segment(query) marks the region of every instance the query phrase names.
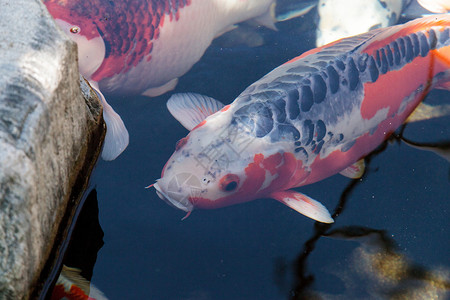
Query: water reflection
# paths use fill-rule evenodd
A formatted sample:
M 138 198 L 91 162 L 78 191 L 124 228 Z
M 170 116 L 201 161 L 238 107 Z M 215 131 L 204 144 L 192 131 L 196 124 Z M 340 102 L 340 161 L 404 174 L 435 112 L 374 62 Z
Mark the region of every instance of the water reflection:
M 97 257 L 97 253 L 104 244 L 103 239 L 104 234 L 99 222 L 98 217 L 99 209 L 98 211 L 97 193 L 94 188 L 89 194 L 84 204 L 79 216 L 71 238 L 69 246 L 65 255 L 63 263 L 69 266 L 81 269 L 81 275 L 88 280 L 90 280 L 92 276 L 93 270 Z
M 437 143 L 420 143 L 409 140 L 403 137 L 402 136 L 402 141 L 409 146 L 421 150 L 428 151 L 432 152 L 446 160 L 446 161 L 450 163 L 450 141 L 448 141 Z M 448 171 L 448 180 L 450 183 L 450 166 L 449 164 Z
M 327 237 L 342 239 L 348 241 L 355 241 L 361 244 L 349 256 L 347 269 L 335 268 L 328 272 L 340 279 L 346 289 L 342 294 L 333 295 L 311 290 L 306 292 L 321 298 L 332 299 L 344 299 L 365 297 L 375 299 L 444 299 L 450 289 L 450 270 L 441 268 L 429 269 L 407 258 L 398 247 L 394 239 L 384 230 L 355 226 L 349 226 L 336 229 L 326 233 Z M 360 287 L 360 282 L 364 282 L 364 288 Z M 295 299 L 304 299 L 300 297 Z
M 388 142 L 395 139 L 391 137 L 388 141 L 384 142 L 381 146 L 370 155 L 365 158 L 366 166 L 365 172 L 361 179 L 357 179 L 351 180 L 340 196 L 339 202 L 333 212 L 332 217 L 335 221 L 335 223 L 329 224 L 320 223 L 316 222 L 314 225 L 314 233 L 305 243 L 302 250 L 294 262 L 294 269 L 295 277 L 293 287 L 290 291 L 290 299 L 311 299 L 310 290 L 315 279 L 314 275 L 308 273 L 307 264 L 308 258 L 314 250 L 317 242 L 322 236 L 326 236 L 329 229 L 335 226 L 338 217 L 344 210 L 347 202 L 352 192 L 357 185 L 364 180 L 370 168 L 370 162 L 372 157 L 382 152 L 386 149 Z M 283 284 L 284 280 L 279 277 L 286 277 L 283 271 L 287 270 L 285 263 L 281 258 L 276 263 L 275 269 L 279 271 L 275 273 L 279 276 L 276 280 L 277 285 L 281 288 L 279 284 Z
M 53 300 L 66 298 L 69 299 L 87 299 L 88 294 L 92 296 L 92 293 L 95 288 L 91 287 L 89 283 L 92 277 L 94 266 L 96 262 L 98 252 L 104 244 L 103 239 L 104 234 L 99 222 L 98 217 L 99 210 L 98 208 L 97 193 L 94 188 L 88 195 L 75 222 L 75 226 L 68 237 L 70 241 L 62 261 L 61 272 L 55 284 L 55 288 L 45 296 L 45 299 L 51 299 Z M 95 299 L 103 299 L 101 292 L 95 290 Z
M 302 249 L 292 264 L 294 278 L 292 288 L 288 288 L 288 273 L 291 269 L 289 263 L 282 256 L 274 261 L 275 283 L 281 291 L 289 294 L 288 298 L 293 300 L 308 299 L 353 299 L 365 297 L 369 299 L 443 299 L 449 296 L 450 286 L 450 270 L 443 267 L 427 268 L 409 259 L 399 248 L 394 238 L 385 230 L 359 226 L 345 226 L 335 228 L 339 217 L 344 211 L 349 198 L 356 187 L 373 172 L 378 170 L 370 168 L 370 161 L 377 155 L 385 150 L 389 144 L 405 142 L 417 148 L 427 150 L 435 149 L 438 154 L 448 154 L 449 142 L 424 144 L 413 142 L 403 137 L 404 125 L 391 138 L 384 143 L 374 152 L 366 158 L 366 172 L 362 178 L 353 180 L 349 183 L 341 195 L 339 202 L 332 216 L 337 222 L 332 224 L 315 223 L 314 233 L 304 244 Z M 330 238 L 359 243 L 346 260 L 345 268 L 340 263 L 326 272 L 341 280 L 344 289 L 343 293 L 327 293 L 316 289 L 314 283 L 319 280 L 308 268 L 308 260 L 314 251 L 321 237 Z M 334 255 L 331 248 L 329 254 Z
M 308 262 L 308 258 L 314 250 L 317 242 L 322 236 L 326 236 L 329 229 L 331 229 L 337 223 L 329 224 L 320 223 L 316 222 L 314 226 L 314 233 L 311 238 L 306 241 L 302 250 L 294 263 L 295 281 L 293 287 L 290 291 L 290 299 L 311 299 L 310 291 L 315 279 L 314 275 L 308 273 L 307 262 Z M 358 179 L 353 179 L 345 189 L 340 198 L 339 202 L 332 215 L 332 216 L 336 223 L 338 217 L 343 211 L 351 193 L 356 186 L 362 180 Z M 384 148 L 386 144 L 384 143 Z
M 430 151 L 438 155 L 443 158 L 449 162 L 450 162 L 450 141 L 443 142 L 437 143 L 423 143 L 415 142 L 406 138 L 402 137 L 402 141 L 406 143 L 408 145 L 419 150 Z

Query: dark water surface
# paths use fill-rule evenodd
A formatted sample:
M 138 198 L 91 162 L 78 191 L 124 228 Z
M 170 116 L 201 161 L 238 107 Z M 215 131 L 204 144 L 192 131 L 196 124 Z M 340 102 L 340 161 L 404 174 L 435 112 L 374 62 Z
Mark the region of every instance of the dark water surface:
M 130 146 L 119 158 L 111 162 L 100 161 L 90 182 L 97 192 L 100 224 L 104 233 L 104 241 L 93 270 L 92 282 L 110 299 L 310 299 L 314 295 L 327 299 L 376 299 L 408 294 L 445 297 L 449 289 L 450 259 L 450 221 L 449 217 L 450 179 L 450 163 L 432 152 L 414 149 L 394 138 L 371 156 L 363 179 L 354 181 L 337 175 L 299 190 L 323 203 L 332 213 L 341 205 L 335 223 L 330 226 L 321 226 L 274 200 L 264 199 L 216 210 L 198 210 L 182 222 L 184 212 L 172 208 L 158 198 L 154 190 L 144 188 L 159 178 L 162 168 L 174 150 L 176 141 L 188 133 L 168 112 L 165 104 L 171 93 L 153 99 L 142 97 L 111 99 L 111 103 L 123 119 L 130 133 Z M 230 103 L 243 89 L 280 64 L 312 47 L 314 38 L 313 31 L 304 32 L 305 23 L 300 20 L 279 25 L 280 32 L 259 29 L 266 41 L 263 46 L 252 48 L 242 45 L 223 49 L 217 40 L 197 65 L 180 80 L 175 92 L 196 92 Z M 450 117 L 407 125 L 402 135 L 416 143 L 450 143 Z M 450 95 L 447 91 L 433 91 L 426 101 L 433 103 L 449 103 Z

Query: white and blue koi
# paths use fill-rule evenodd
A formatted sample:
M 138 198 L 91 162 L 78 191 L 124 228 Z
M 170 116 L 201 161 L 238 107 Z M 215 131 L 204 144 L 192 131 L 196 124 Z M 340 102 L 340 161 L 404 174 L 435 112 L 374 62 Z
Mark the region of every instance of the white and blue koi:
M 175 151 L 164 167 L 161 177 L 154 185 L 159 196 L 174 206 L 189 213 L 195 208 L 216 208 L 261 198 L 271 197 L 307 216 L 322 222 L 334 222 L 326 208 L 317 201 L 291 189 L 316 182 L 338 173 L 355 178 L 361 175 L 364 165 L 361 160 L 378 146 L 403 123 L 433 88 L 450 89 L 450 15 L 434 15 L 388 28 L 378 29 L 311 50 L 275 69 L 243 91 L 232 104 L 225 106 L 210 98 L 194 94 L 178 94 L 169 100 L 168 107 L 172 114 L 191 132 L 178 143 Z

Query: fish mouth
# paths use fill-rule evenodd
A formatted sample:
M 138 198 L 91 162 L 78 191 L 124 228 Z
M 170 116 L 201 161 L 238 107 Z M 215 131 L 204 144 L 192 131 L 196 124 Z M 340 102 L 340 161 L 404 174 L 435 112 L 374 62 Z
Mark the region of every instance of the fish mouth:
M 154 187 L 159 198 L 165 201 L 165 202 L 171 206 L 184 211 L 189 212 L 193 210 L 193 206 L 191 202 L 188 199 L 188 197 L 183 197 L 183 198 L 179 200 L 171 197 L 164 192 L 159 185 L 157 180 L 157 182 L 152 186 Z

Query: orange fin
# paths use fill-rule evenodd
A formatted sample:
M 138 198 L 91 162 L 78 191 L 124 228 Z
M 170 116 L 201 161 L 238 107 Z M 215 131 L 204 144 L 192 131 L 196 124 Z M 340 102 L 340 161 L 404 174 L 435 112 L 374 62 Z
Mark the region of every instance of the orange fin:
M 347 177 L 352 179 L 356 179 L 361 178 L 364 173 L 365 169 L 365 163 L 363 158 L 340 172 L 340 174 Z
M 319 222 L 326 223 L 333 223 L 334 221 L 326 207 L 319 202 L 301 193 L 291 190 L 275 192 L 269 196 L 281 202 L 300 213 Z

